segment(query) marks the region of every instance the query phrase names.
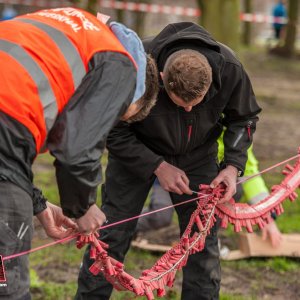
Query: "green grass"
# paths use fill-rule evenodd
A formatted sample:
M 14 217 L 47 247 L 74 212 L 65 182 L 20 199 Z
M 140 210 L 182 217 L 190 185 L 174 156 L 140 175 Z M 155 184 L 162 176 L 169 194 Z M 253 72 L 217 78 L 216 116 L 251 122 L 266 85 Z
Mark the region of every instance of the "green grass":
M 40 279 L 37 274 L 33 269 L 30 270 L 31 282 L 31 291 L 34 296 L 33 299 L 36 300 L 69 300 L 73 299 L 72 294 L 73 296 L 73 292 L 76 288 L 76 282 L 65 284 L 61 283 L 61 284 L 49 282 L 46 282 Z
M 250 270 L 254 270 L 258 268 L 263 269 L 269 269 L 275 272 L 282 274 L 299 269 L 300 265 L 300 260 L 298 259 L 294 259 L 282 257 L 275 257 L 273 258 L 251 258 L 246 260 L 228 261 L 222 261 L 222 264 L 225 268 L 225 266 L 233 268 L 237 270 L 241 270 L 245 269 Z
M 226 294 L 222 294 L 221 292 L 220 296 L 220 300 L 255 300 L 255 298 L 246 296 L 238 295 Z
M 254 71 L 258 74 L 260 71 L 272 73 L 281 74 L 285 76 L 288 74 L 288 76 L 294 76 L 294 75 L 298 76 L 300 71 L 300 64 L 299 60 L 291 59 L 287 59 L 279 56 L 273 55 L 268 55 L 268 50 L 263 47 L 243 47 L 239 49 L 237 55 L 238 57 L 244 65 L 245 69 L 251 72 Z

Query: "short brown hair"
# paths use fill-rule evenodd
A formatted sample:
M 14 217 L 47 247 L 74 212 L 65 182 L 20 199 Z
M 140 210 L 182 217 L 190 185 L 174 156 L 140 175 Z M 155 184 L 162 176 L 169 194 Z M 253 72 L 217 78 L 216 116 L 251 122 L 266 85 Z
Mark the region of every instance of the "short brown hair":
M 188 103 L 199 97 L 204 95 L 208 89 L 212 81 L 212 69 L 206 57 L 197 51 L 188 49 L 183 49 L 176 52 L 169 56 L 164 67 L 163 74 L 163 78 L 164 86 L 168 94 L 172 93 L 181 98 L 184 102 Z
M 157 95 L 159 90 L 158 71 L 156 63 L 154 59 L 148 53 L 147 57 L 146 78 L 146 87 L 144 95 L 139 99 L 136 103 L 141 107 L 138 113 L 129 118 L 126 122 L 131 123 L 143 120 L 150 112 L 150 111 L 155 104 L 157 99 Z

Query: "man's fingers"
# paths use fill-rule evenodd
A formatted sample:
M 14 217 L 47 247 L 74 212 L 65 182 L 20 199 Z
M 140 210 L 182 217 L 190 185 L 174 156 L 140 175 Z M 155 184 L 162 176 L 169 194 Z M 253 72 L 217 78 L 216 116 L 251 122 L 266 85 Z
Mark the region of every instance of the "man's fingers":
M 182 181 L 183 182 L 179 182 L 177 185 L 181 191 L 181 192 L 185 194 L 192 195 L 193 192 L 191 191 L 189 187 L 186 183 Z
M 89 235 L 95 232 L 100 229 L 101 226 L 103 225 L 104 221 L 102 222 L 79 222 L 77 223 L 78 227 L 78 231 L 82 234 L 85 235 Z
M 220 200 L 219 203 L 224 203 L 229 201 L 235 193 L 235 189 L 234 187 L 230 187 L 228 186 L 224 195 Z
M 222 182 L 223 178 L 222 178 L 219 176 L 218 176 L 211 182 L 210 186 L 211 188 L 215 188 Z
M 188 186 L 189 186 L 189 181 L 188 177 L 184 174 L 180 176 L 182 177 L 181 178 L 185 185 Z
M 60 231 L 59 234 L 59 238 L 62 239 L 67 237 L 74 233 L 74 229 L 69 228 L 69 229 L 66 230 L 62 229 L 58 231 Z
M 63 225 L 68 228 L 76 229 L 77 231 L 78 227 L 78 226 L 74 221 L 67 217 L 65 217 L 63 221 Z
M 61 227 L 60 228 L 56 227 L 55 228 L 51 228 L 47 231 L 47 235 L 52 238 L 58 240 L 56 239 L 61 239 L 65 238 L 69 236 L 73 233 L 74 233 L 74 229 L 70 229 L 66 230 Z
M 176 185 L 177 186 L 170 186 L 168 189 L 169 192 L 175 193 L 180 195 L 184 194 L 183 193 L 180 188 Z

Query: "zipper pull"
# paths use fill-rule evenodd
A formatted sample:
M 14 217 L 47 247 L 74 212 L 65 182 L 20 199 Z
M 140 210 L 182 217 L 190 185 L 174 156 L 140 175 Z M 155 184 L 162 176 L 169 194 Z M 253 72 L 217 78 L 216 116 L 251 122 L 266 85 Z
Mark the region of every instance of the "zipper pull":
M 191 138 L 192 132 L 192 126 L 193 120 L 189 120 L 188 123 L 188 143 L 189 143 Z
M 248 121 L 247 127 L 247 131 L 249 140 L 251 139 L 251 125 L 254 123 L 252 121 Z

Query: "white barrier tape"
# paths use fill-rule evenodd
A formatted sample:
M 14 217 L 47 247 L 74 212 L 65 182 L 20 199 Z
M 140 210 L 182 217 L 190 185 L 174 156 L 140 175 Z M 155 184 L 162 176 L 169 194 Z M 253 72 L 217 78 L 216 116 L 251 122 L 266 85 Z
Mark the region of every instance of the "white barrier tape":
M 150 13 L 154 13 L 169 14 L 193 17 L 199 17 L 201 14 L 201 10 L 196 8 L 190 8 L 178 6 L 173 6 L 157 4 L 138 3 L 132 2 L 127 2 L 111 0 L 99 0 L 100 7 L 105 8 L 109 8 L 123 10 L 143 12 Z M 72 2 L 68 1 L 48 0 L 0 0 L 0 3 L 9 4 L 15 4 L 31 6 L 47 7 L 75 6 Z M 258 14 L 241 13 L 240 18 L 243 22 L 264 23 L 273 23 L 286 24 L 288 19 L 282 17 L 278 17 L 274 18 L 273 16 Z
M 69 1 L 67 1 L 61 0 L 63 1 L 55 0 L 0 0 L 0 3 L 14 5 L 37 6 L 35 7 L 57 7 L 70 6 L 74 6 L 74 4 Z
M 99 0 L 100 7 L 124 10 L 144 12 L 151 13 L 158 13 L 167 14 L 180 15 L 194 17 L 199 17 L 201 14 L 201 10 L 196 8 L 188 8 L 177 6 L 172 6 L 156 4 L 151 4 L 130 2 L 126 2 L 111 0 Z M 254 14 L 240 13 L 240 19 L 245 22 L 264 23 L 273 23 L 286 24 L 288 19 L 281 17 L 277 17 L 275 18 L 272 16 L 260 14 Z
M 247 22 L 262 23 L 271 23 L 286 24 L 288 20 L 286 19 L 288 18 L 280 17 L 275 17 L 267 15 L 259 14 L 254 14 L 244 13 L 240 15 L 240 19 L 243 21 Z
M 201 15 L 201 13 L 200 9 L 194 8 L 189 8 L 178 6 L 172 6 L 157 4 L 136 3 L 134 2 L 126 2 L 110 0 L 100 0 L 99 3 L 100 7 L 105 8 L 119 9 L 122 10 L 135 11 L 153 13 L 171 14 L 176 15 L 182 15 L 186 16 L 197 17 Z

